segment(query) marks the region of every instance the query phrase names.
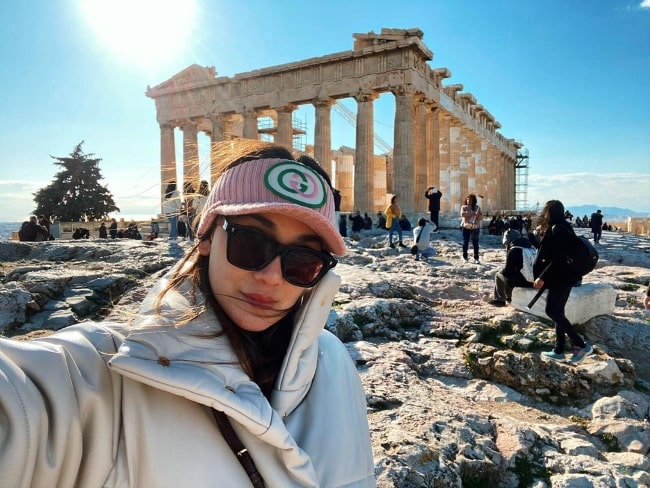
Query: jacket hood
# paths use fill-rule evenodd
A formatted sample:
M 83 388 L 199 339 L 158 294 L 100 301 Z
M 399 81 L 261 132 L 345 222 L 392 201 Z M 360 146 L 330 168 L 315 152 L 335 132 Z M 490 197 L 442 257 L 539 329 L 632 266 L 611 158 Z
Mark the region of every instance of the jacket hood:
M 247 425 L 253 418 L 261 430 L 268 428 L 272 413 L 268 402 L 260 401 L 263 393 L 239 365 L 226 337 L 216 336 L 221 330 L 221 326 L 213 310 L 209 308 L 188 323 L 181 325 L 184 312 L 193 306 L 203 306 L 205 299 L 201 292 L 192 290 L 189 282 L 183 283 L 179 289 L 166 292 L 159 314 L 153 307 L 155 298 L 168 282 L 166 276 L 150 291 L 143 303 L 130 333 L 111 362 L 111 366 L 123 374 L 139 381 L 218 409 Z M 316 369 L 318 350 L 317 340 L 327 320 L 333 298 L 340 286 L 340 277 L 330 270 L 315 287 L 304 295 L 294 323 L 291 339 L 271 396 L 271 405 L 282 416 L 291 412 L 302 400 L 308 391 Z

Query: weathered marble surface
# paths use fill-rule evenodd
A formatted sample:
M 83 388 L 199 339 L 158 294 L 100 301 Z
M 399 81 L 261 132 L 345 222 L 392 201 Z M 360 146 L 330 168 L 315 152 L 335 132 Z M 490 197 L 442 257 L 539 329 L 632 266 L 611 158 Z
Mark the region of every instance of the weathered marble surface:
M 617 295 L 613 313 L 592 318 L 578 328 L 595 346 L 595 354 L 576 366 L 542 360 L 538 352 L 552 348 L 554 333 L 549 321 L 513 308 L 489 307 L 495 273 L 505 257 L 498 237 L 481 235 L 481 265 L 462 263 L 459 232 L 449 230 L 433 235 L 437 256 L 427 262 L 415 262 L 408 252 L 386 248 L 386 232 L 372 231 L 347 239 L 349 252 L 335 269 L 344 279 L 327 327 L 341 337 L 358 366 L 367 395 L 379 487 L 464 486 L 642 487 L 650 485 L 650 396 L 650 313 L 642 310 L 642 297 L 650 275 L 650 241 L 635 237 L 604 232 L 599 267 L 584 280 L 612 286 Z M 188 243 L 96 240 L 83 242 L 13 243 L 0 240 L 0 330 L 23 339 L 87 319 L 107 316 L 129 321 L 145 291 L 184 253 Z

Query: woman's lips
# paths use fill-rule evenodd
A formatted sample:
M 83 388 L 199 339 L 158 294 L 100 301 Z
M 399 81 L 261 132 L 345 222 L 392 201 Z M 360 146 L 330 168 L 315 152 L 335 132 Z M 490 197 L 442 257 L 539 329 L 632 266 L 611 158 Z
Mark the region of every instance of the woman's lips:
M 277 300 L 270 296 L 263 294 L 249 293 L 251 294 L 244 293 L 243 296 L 247 303 L 256 307 L 269 309 L 274 307 L 277 302 Z

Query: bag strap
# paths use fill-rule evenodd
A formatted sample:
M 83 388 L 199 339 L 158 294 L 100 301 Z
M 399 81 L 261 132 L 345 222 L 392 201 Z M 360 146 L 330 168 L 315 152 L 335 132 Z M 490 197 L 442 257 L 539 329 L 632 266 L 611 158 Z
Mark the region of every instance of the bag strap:
M 213 415 L 224 438 L 237 459 L 245 471 L 252 483 L 253 487 L 258 488 L 265 488 L 264 481 L 247 449 L 246 449 L 234 430 L 227 416 L 222 412 L 212 408 Z

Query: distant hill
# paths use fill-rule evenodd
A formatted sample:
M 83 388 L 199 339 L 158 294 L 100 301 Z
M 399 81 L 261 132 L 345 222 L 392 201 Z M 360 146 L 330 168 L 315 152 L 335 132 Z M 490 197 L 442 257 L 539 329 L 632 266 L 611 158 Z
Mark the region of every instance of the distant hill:
M 602 207 L 594 205 L 582 205 L 580 206 L 568 206 L 566 207 L 575 217 L 587 215 L 587 217 L 590 217 L 592 213 L 600 209 L 604 216 L 604 221 L 623 220 L 629 217 L 646 217 L 650 216 L 650 213 L 646 212 L 638 212 L 628 209 L 616 207 Z

